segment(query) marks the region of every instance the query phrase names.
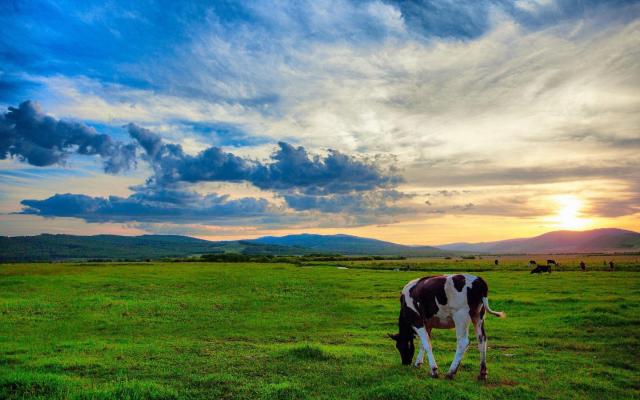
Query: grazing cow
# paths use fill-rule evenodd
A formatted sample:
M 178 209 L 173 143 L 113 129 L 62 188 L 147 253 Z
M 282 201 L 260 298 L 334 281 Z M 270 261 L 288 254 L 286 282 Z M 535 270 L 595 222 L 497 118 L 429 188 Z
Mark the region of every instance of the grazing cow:
M 407 365 L 411 364 L 415 350 L 413 338 L 417 335 L 420 340 L 420 348 L 415 363 L 416 368 L 423 364 L 425 352 L 427 354 L 431 377 L 438 378 L 438 368 L 432 352 L 431 329 L 456 329 L 457 343 L 456 354 L 447 374 L 447 378 L 453 378 L 469 345 L 468 330 L 470 323 L 473 323 L 480 353 L 480 372 L 478 379 L 485 380 L 487 375 L 486 360 L 487 339 L 484 327 L 484 317 L 487 312 L 493 315 L 503 318 L 506 314 L 490 310 L 488 302 L 488 286 L 482 278 L 466 274 L 425 277 L 411 281 L 403 288 L 400 298 L 399 333 L 388 336 L 396 341 L 396 347 L 401 356 L 402 364 Z
M 537 265 L 532 271 L 531 269 L 531 274 L 535 273 L 539 273 L 546 272 L 551 273 L 551 266 L 549 265 Z
M 551 259 L 548 259 L 547 261 L 547 265 L 556 265 L 556 266 L 558 265 L 555 260 Z
M 582 262 L 581 260 L 580 264 L 580 268 L 582 271 L 586 271 L 586 265 L 583 260 Z

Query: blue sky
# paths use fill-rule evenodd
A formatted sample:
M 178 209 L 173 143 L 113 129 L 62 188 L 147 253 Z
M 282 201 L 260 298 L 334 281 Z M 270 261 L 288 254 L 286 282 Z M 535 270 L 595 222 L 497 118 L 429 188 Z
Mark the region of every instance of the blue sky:
M 533 234 L 553 229 L 613 226 L 639 229 L 640 195 L 637 154 L 640 145 L 639 118 L 640 4 L 628 1 L 320 1 L 118 2 L 3 2 L 0 6 L 0 152 L 0 234 L 11 235 L 47 232 L 92 233 L 185 233 L 211 238 L 233 238 L 297 232 L 348 232 L 408 243 L 432 243 L 461 240 L 485 240 Z

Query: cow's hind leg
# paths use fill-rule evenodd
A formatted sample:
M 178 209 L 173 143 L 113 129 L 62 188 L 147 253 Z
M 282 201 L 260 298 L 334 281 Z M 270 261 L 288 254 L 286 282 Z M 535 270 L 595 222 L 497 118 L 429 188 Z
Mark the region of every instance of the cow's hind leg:
M 427 354 L 427 356 L 430 368 L 430 375 L 435 378 L 439 377 L 438 376 L 438 367 L 434 358 L 432 350 L 430 336 L 430 332 L 428 333 L 424 327 L 419 328 L 414 328 L 421 341 L 422 347 L 421 352 L 424 350 Z
M 454 314 L 453 318 L 455 325 L 457 340 L 457 347 L 455 356 L 453 361 L 447 374 L 447 378 L 452 379 L 455 375 L 459 367 L 461 361 L 466 351 L 469 344 L 468 329 L 471 319 L 468 312 L 462 310 Z
M 486 358 L 487 343 L 487 339 L 484 328 L 484 320 L 485 319 L 481 318 L 474 322 L 474 329 L 476 337 L 478 341 L 478 347 L 480 354 L 480 372 L 478 376 L 478 380 L 485 380 L 487 375 Z

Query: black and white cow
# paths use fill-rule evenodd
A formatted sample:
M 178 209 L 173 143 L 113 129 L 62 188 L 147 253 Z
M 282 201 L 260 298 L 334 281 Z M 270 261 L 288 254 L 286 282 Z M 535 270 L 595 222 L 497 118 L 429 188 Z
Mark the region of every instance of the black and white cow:
M 400 299 L 399 333 L 389 336 L 394 339 L 404 365 L 411 364 L 415 350 L 413 338 L 417 335 L 420 340 L 420 348 L 415 363 L 416 368 L 423 364 L 425 352 L 427 355 L 431 376 L 438 378 L 438 368 L 432 352 L 431 337 L 431 329 L 456 329 L 457 343 L 456 354 L 447 374 L 447 378 L 453 378 L 469 345 L 468 329 L 471 322 L 474 326 L 481 358 L 479 379 L 486 379 L 487 372 L 486 361 L 487 338 L 484 327 L 484 317 L 486 312 L 502 318 L 506 317 L 504 313 L 491 310 L 488 303 L 488 286 L 482 278 L 466 274 L 457 274 L 418 278 L 410 282 L 403 288 Z
M 551 266 L 549 265 L 538 265 L 530 272 L 531 274 L 538 273 L 542 273 L 544 272 L 551 273 Z

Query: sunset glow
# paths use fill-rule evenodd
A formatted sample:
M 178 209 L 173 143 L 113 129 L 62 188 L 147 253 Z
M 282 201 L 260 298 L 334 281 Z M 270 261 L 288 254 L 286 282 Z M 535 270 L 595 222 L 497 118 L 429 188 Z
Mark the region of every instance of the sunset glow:
M 441 3 L 425 9 L 418 2 L 323 0 L 315 2 L 206 2 L 191 6 L 176 1 L 161 13 L 144 2 L 85 2 L 74 4 L 10 7 L 0 16 L 2 36 L 11 39 L 0 42 L 0 235 L 55 233 L 179 234 L 221 240 L 298 233 L 348 233 L 409 244 L 494 240 L 537 235 L 552 230 L 582 230 L 605 226 L 640 230 L 640 87 L 639 60 L 640 3 L 587 2 L 579 7 L 556 1 Z
M 583 217 L 581 213 L 583 206 L 583 201 L 573 196 L 559 196 L 556 200 L 559 206 L 558 213 L 556 219 L 559 227 L 563 229 L 578 230 L 588 227 L 591 221 L 588 219 Z

